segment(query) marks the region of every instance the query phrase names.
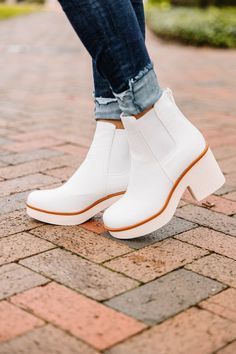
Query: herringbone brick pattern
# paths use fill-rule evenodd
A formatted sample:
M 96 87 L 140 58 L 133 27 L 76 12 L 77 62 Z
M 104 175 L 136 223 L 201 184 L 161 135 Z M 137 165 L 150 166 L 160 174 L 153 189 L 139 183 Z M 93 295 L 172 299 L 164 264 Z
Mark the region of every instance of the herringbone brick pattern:
M 85 155 L 94 131 L 91 70 L 91 61 L 61 12 L 44 12 L 0 23 L 0 212 L 0 354 L 7 354 L 168 354 L 234 354 L 236 350 L 236 148 L 235 96 L 236 78 L 235 73 L 236 53 L 232 51 L 185 47 L 159 41 L 149 32 L 148 45 L 161 83 L 174 89 L 178 103 L 205 134 L 226 176 L 226 185 L 215 195 L 198 204 L 186 193 L 173 220 L 161 230 L 137 240 L 119 241 L 111 238 L 103 227 L 100 215 L 80 226 L 72 227 L 51 226 L 32 220 L 25 215 L 25 200 L 29 191 L 36 188 L 54 187 L 66 180 L 80 163 Z

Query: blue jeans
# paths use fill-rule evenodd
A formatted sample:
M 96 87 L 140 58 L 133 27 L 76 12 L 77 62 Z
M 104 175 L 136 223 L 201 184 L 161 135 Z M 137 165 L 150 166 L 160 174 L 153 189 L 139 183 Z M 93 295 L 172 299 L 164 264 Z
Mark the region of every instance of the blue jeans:
M 145 45 L 145 25 L 143 5 L 142 0 L 59 0 L 62 7 L 70 22 L 80 39 L 91 56 L 93 61 L 94 79 L 95 115 L 96 119 L 102 118 L 119 119 L 121 112 L 126 115 L 133 115 L 142 112 L 146 108 L 154 104 L 159 98 L 162 92 L 160 88 L 154 71 L 153 66 Z

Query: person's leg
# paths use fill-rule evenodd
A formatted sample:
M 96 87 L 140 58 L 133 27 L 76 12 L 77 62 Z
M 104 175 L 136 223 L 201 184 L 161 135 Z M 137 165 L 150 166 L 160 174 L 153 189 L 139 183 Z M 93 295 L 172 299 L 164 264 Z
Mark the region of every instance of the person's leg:
M 103 78 L 97 70 L 95 61 L 93 60 L 92 65 L 93 63 L 93 69 L 94 91 L 93 93 L 95 106 L 95 120 L 107 120 L 111 121 L 112 120 L 117 121 L 115 120 L 120 120 L 121 111 L 117 100 L 112 92 L 108 81 Z
M 126 131 L 115 129 L 113 124 L 98 122 L 95 137 L 86 160 L 79 169 L 65 185 L 57 189 L 46 191 L 37 191 L 30 194 L 28 201 L 28 214 L 36 218 L 52 223 L 61 224 L 79 224 L 111 204 L 104 214 L 105 225 L 112 235 L 119 238 L 131 238 L 144 235 L 165 225 L 171 218 L 185 189 L 189 188 L 196 199 L 200 200 L 216 190 L 224 183 L 224 178 L 210 150 L 200 132 L 185 118 L 176 105 L 170 90 L 160 90 L 135 12 L 129 0 L 60 0 L 71 23 L 95 62 L 99 73 L 109 84 L 123 114 L 122 118 Z M 126 189 L 128 182 L 128 189 L 119 202 L 113 203 Z M 125 134 L 127 130 L 131 153 L 129 153 Z M 131 155 L 131 164 L 128 162 Z
M 99 119 L 93 141 L 86 158 L 84 162 L 68 181 L 60 187 L 48 190 L 33 191 L 28 197 L 27 204 L 27 209 L 28 215 L 36 219 L 53 224 L 66 225 L 80 224 L 99 212 L 103 210 L 116 201 L 126 190 L 128 183 L 130 167 L 130 156 L 126 131 L 122 129 L 118 129 L 106 119 L 106 124 Z M 88 2 L 93 9 L 92 13 L 96 13 L 97 9 L 96 5 L 98 2 L 90 0 L 86 1 L 68 0 L 66 6 L 76 5 L 73 11 L 77 15 L 79 10 L 77 5 L 82 3 L 86 7 Z M 108 79 L 99 68 L 105 64 L 97 65 L 103 57 L 97 53 L 93 59 L 96 65 L 96 69 L 107 83 Z M 101 96 L 112 98 L 112 86 L 109 80 L 109 92 L 107 91 L 107 87 L 101 87 L 102 82 L 99 81 Z M 132 10 L 132 15 L 142 37 L 134 40 L 143 43 L 144 39 L 136 14 L 132 6 L 128 1 Z M 120 34 L 117 35 L 116 45 L 122 47 L 121 41 L 124 39 L 124 32 L 123 37 L 119 38 Z M 101 52 L 106 52 L 107 45 L 105 40 L 101 48 Z M 103 15 L 108 15 L 107 11 L 100 13 L 99 21 L 101 21 Z M 119 61 L 114 60 L 116 71 L 119 67 Z M 117 75 L 126 76 L 126 68 L 123 68 L 123 72 Z M 134 57 L 131 61 L 133 63 L 129 69 L 135 68 Z M 123 84 L 117 76 L 116 83 L 121 85 Z M 101 22 L 98 27 L 101 35 L 102 29 Z M 96 22 L 96 15 L 94 21 L 90 25 L 90 29 Z M 101 1 L 103 4 L 102 8 L 106 6 L 107 2 Z M 113 25 L 109 19 L 107 26 Z M 124 84 L 129 86 L 129 82 L 127 79 Z M 115 12 L 113 6 L 111 6 L 114 16 Z M 112 73 L 112 65 L 108 71 Z M 113 41 L 116 35 L 113 32 Z M 148 65 L 151 67 L 148 56 Z M 149 71 L 145 66 L 145 72 Z M 146 63 L 143 58 L 141 62 Z M 113 50 L 112 45 L 109 51 Z M 82 13 L 82 18 L 86 14 Z M 118 3 L 124 1 L 119 0 Z
M 160 98 L 162 91 L 159 86 L 145 43 L 143 34 L 133 6 L 130 0 L 59 0 L 63 9 L 76 32 L 90 54 L 96 64 L 96 67 L 101 76 L 108 81 L 114 95 L 118 101 L 120 109 L 125 115 L 134 114 L 138 114 L 154 104 Z M 133 5 L 140 6 L 140 4 L 133 0 Z
M 33 191 L 28 197 L 27 204 L 27 214 L 36 219 L 54 224 L 65 225 L 80 224 L 110 205 L 124 193 L 128 184 L 130 165 L 129 149 L 126 133 L 123 129 L 116 129 L 119 122 L 114 125 L 109 123 L 111 118 L 119 118 L 121 111 L 117 103 L 118 99 L 111 93 L 113 88 L 108 78 L 117 72 L 114 82 L 122 88 L 124 84 L 129 86 L 128 77 L 126 77 L 126 63 L 131 74 L 140 68 L 136 66 L 131 52 L 129 58 L 125 57 L 126 50 L 121 57 L 116 59 L 113 54 L 121 49 L 126 40 L 124 31 L 119 33 L 122 28 L 122 23 L 114 27 L 109 11 L 111 10 L 114 19 L 120 5 L 132 15 L 131 21 L 134 20 L 138 33 L 131 42 L 126 43 L 125 47 L 128 48 L 132 45 L 141 43 L 145 54 L 144 38 L 134 9 L 129 0 L 119 0 L 115 2 L 108 0 L 63 0 L 62 2 L 72 22 L 77 29 L 81 26 L 83 41 L 87 43 L 95 65 L 95 70 L 99 73 L 100 77 L 96 84 L 97 96 L 103 100 L 109 98 L 114 105 L 109 105 L 109 111 L 103 111 L 96 128 L 94 138 L 86 158 L 84 162 L 68 181 L 60 187 L 48 190 Z M 151 66 L 148 55 L 139 62 Z M 110 33 L 103 38 L 104 31 L 110 28 Z M 111 37 L 115 47 L 107 44 Z M 120 63 L 124 66 L 119 73 Z M 140 1 L 136 0 L 135 4 L 140 6 Z M 103 72 L 104 68 L 108 69 L 108 73 Z M 124 76 L 125 82 L 120 81 Z M 105 26 L 103 29 L 103 21 Z
M 120 110 L 117 98 L 114 95 L 111 89 L 109 82 L 103 78 L 97 69 L 95 59 L 92 63 L 93 65 L 93 73 L 94 89 L 93 96 L 94 94 L 95 110 L 95 120 L 101 120 L 99 119 L 110 121 L 111 123 L 113 120 L 116 125 L 117 123 L 115 121 L 120 120 L 121 110 Z M 142 34 L 145 40 L 145 18 L 144 11 L 143 0 L 131 0 L 132 5 L 136 15 Z
M 179 201 L 185 189 L 189 187 L 198 200 L 202 199 L 219 188 L 224 182 L 224 178 L 213 156 L 200 132 L 185 118 L 175 104 L 172 94 L 168 90 L 162 91 L 158 84 L 151 60 L 148 54 L 135 12 L 129 0 L 59 0 L 69 20 L 95 62 L 99 72 L 109 83 L 123 113 L 123 121 L 128 134 L 129 144 L 131 151 L 131 169 L 128 188 L 123 197 L 106 210 L 104 217 L 105 226 L 114 237 L 121 238 L 132 238 L 141 236 L 154 231 L 163 226 L 172 218 Z

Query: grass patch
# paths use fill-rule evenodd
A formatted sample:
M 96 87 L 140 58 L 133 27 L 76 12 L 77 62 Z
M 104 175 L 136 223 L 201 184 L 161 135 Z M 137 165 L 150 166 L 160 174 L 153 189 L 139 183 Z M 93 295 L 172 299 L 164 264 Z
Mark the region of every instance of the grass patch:
M 146 7 L 146 12 L 147 22 L 150 28 L 161 38 L 179 41 L 188 44 L 200 46 L 206 45 L 215 47 L 236 48 L 236 7 L 227 7 L 221 8 L 211 7 L 204 9 L 193 7 L 174 7 L 165 2 L 157 4 L 150 3 L 149 2 Z
M 38 5 L 25 4 L 21 5 L 22 4 L 16 5 L 8 5 L 0 4 L 0 20 L 18 16 L 32 13 L 38 11 L 42 9 L 42 6 Z

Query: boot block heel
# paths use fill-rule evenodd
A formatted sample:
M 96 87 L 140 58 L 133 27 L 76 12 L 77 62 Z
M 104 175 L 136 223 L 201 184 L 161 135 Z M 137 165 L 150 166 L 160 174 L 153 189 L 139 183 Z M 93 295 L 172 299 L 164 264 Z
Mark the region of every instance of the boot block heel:
M 225 182 L 225 178 L 221 171 L 221 170 L 213 154 L 209 148 L 205 154 L 191 169 L 188 174 L 188 188 L 193 197 L 198 201 L 199 201 L 207 197 L 219 189 Z

